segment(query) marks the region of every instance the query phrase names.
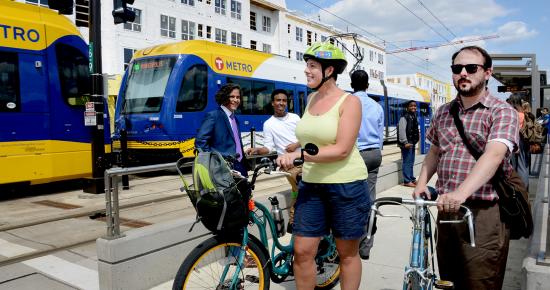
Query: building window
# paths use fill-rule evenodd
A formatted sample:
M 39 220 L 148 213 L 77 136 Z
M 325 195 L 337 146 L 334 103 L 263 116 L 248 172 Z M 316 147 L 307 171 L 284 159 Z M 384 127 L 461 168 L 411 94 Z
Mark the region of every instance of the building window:
M 231 0 L 231 17 L 236 19 L 241 20 L 241 6 L 242 6 L 241 2 L 233 0 Z
M 124 29 L 127 30 L 139 32 L 141 32 L 141 16 L 142 12 L 140 9 L 132 8 L 129 7 L 128 9 L 135 12 L 135 20 L 132 22 L 130 22 L 124 23 Z
M 220 29 L 216 28 L 215 31 L 215 40 L 217 43 L 221 43 L 226 44 L 227 42 L 227 31 L 225 30 Z
M 27 0 L 24 2 L 31 4 L 39 5 L 41 6 L 48 7 L 48 0 Z
M 257 49 L 257 41 L 253 40 L 251 40 L 250 43 L 250 49 L 255 50 Z
M 317 41 L 317 33 L 313 34 L 315 35 L 314 40 L 316 43 Z
M 174 38 L 176 37 L 176 21 L 175 17 L 170 17 L 165 15 L 161 15 L 161 36 L 165 37 Z
M 304 41 L 303 40 L 303 29 L 299 27 L 296 27 L 296 40 L 300 42 Z
M 1 70 L 0 77 L 0 112 L 16 112 L 21 111 L 20 102 L 20 88 L 19 67 L 18 54 L 11 52 L 0 52 L 0 66 Z
M 231 45 L 239 47 L 242 47 L 242 34 L 233 32 L 231 34 Z
M 327 37 L 322 35 L 321 38 L 321 42 L 325 42 L 327 38 Z
M 184 40 L 191 40 L 195 38 L 195 23 L 190 21 L 184 20 L 182 20 L 182 30 L 181 39 Z
M 206 0 L 206 4 L 210 5 L 211 4 L 211 0 Z
M 296 60 L 301 61 L 303 61 L 303 56 L 305 55 L 301 52 L 296 51 Z
M 251 30 L 255 30 L 255 31 L 257 30 L 256 25 L 256 13 L 251 11 L 250 14 L 250 28 Z
M 198 24 L 198 28 L 197 33 L 199 34 L 197 34 L 199 38 L 203 38 L 204 37 L 203 34 L 203 24 Z
M 266 45 L 264 42 L 262 51 L 267 53 L 271 53 L 271 45 L 267 44 Z
M 289 35 L 291 32 L 291 26 L 289 23 L 287 26 L 287 31 Z
M 379 53 L 378 54 L 378 62 L 379 64 L 383 64 L 384 62 L 383 54 Z
M 291 50 L 288 50 L 288 57 L 290 60 L 291 56 Z
M 212 28 L 211 26 L 207 26 L 206 29 L 206 34 L 208 39 L 211 39 L 211 32 Z
M 308 30 L 306 34 L 306 43 L 309 47 L 311 45 L 312 41 L 312 32 Z
M 215 12 L 222 15 L 226 15 L 226 0 L 215 0 Z
M 271 18 L 266 16 L 263 16 L 262 26 L 262 30 L 265 32 L 271 32 Z
M 196 5 L 194 4 L 194 0 L 181 0 L 182 5 L 183 4 L 186 4 L 192 6 Z
M 134 49 L 124 48 L 124 70 L 126 70 L 136 50 Z
M 369 52 L 369 59 L 372 63 L 374 60 L 374 53 L 371 49 Z

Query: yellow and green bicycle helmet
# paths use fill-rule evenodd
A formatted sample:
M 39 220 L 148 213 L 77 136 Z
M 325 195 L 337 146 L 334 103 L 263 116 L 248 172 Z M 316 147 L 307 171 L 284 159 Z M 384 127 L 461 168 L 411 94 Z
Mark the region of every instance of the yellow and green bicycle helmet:
M 317 89 L 327 80 L 332 76 L 325 76 L 325 69 L 330 66 L 334 67 L 334 77 L 336 80 L 336 75 L 341 74 L 344 70 L 347 65 L 347 61 L 342 51 L 337 47 L 329 42 L 318 42 L 311 45 L 305 52 L 303 57 L 306 62 L 310 59 L 312 59 L 320 63 L 322 67 L 323 79 L 322 81 L 316 89 Z

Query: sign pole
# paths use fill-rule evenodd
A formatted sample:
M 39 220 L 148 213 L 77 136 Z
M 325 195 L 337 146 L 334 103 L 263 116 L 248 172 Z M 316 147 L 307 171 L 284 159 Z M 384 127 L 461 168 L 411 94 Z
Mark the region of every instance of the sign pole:
M 95 113 L 96 123 L 92 128 L 92 142 L 91 146 L 92 162 L 92 178 L 87 180 L 84 188 L 84 192 L 98 194 L 105 192 L 104 183 L 104 174 L 106 162 L 105 158 L 104 119 L 104 92 L 102 72 L 101 39 L 101 7 L 100 0 L 89 0 L 89 9 L 90 13 L 89 18 L 89 43 L 90 71 L 92 79 L 92 88 L 91 99 Z

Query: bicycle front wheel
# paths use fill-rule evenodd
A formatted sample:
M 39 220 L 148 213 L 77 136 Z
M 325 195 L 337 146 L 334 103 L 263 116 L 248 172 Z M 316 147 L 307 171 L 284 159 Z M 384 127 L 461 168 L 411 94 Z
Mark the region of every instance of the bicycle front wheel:
M 334 288 L 339 281 L 340 269 L 338 252 L 337 252 L 334 239 L 332 236 L 325 236 L 321 241 L 319 245 L 319 249 L 316 258 L 317 269 L 316 284 L 315 289 L 318 290 L 326 289 L 330 289 Z
M 173 284 L 173 290 L 192 289 L 213 289 L 218 290 L 227 289 L 260 290 L 269 289 L 269 284 L 270 270 L 267 257 L 265 253 L 262 249 L 263 245 L 251 235 L 246 248 L 245 259 L 243 265 L 239 265 L 237 258 L 241 250 L 242 241 L 242 237 L 226 237 L 216 236 L 207 240 L 196 247 L 183 262 L 178 271 Z M 237 279 L 233 279 L 236 275 Z

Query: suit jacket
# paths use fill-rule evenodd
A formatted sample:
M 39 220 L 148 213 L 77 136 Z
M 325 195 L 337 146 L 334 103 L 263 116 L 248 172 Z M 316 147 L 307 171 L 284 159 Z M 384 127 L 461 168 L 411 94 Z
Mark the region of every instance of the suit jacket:
M 195 139 L 195 148 L 206 152 L 215 151 L 219 152 L 223 156 L 235 156 L 236 152 L 236 145 L 233 136 L 233 134 L 230 123 L 226 114 L 222 108 L 219 107 L 215 110 L 207 113 L 199 129 Z M 242 138 L 241 141 L 241 152 L 244 152 L 242 145 Z M 235 118 L 238 125 L 239 123 L 238 118 Z M 238 129 L 239 137 L 241 133 L 239 128 Z

